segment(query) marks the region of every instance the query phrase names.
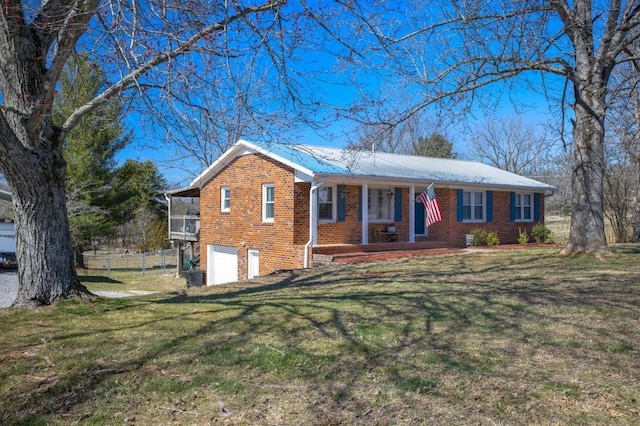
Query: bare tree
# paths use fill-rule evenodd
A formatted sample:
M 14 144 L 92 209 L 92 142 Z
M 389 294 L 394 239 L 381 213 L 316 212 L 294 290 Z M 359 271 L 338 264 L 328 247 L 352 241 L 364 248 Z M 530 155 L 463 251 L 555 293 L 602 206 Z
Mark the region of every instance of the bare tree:
M 610 75 L 621 61 L 636 56 L 628 54 L 639 34 L 640 0 L 576 1 L 550 0 L 431 2 L 420 1 L 390 2 L 384 0 L 314 3 L 303 1 L 267 0 L 219 2 L 150 0 L 141 2 L 120 2 L 105 0 L 52 0 L 40 3 L 17 0 L 0 0 L 0 168 L 11 190 L 16 215 L 20 286 L 15 306 L 31 306 L 52 303 L 71 294 L 87 292 L 75 275 L 65 200 L 65 165 L 61 150 L 66 136 L 81 119 L 112 97 L 120 97 L 126 108 L 168 112 L 177 100 L 181 100 L 188 77 L 207 78 L 199 73 L 205 63 L 213 75 L 233 75 L 227 61 L 256 53 L 254 70 L 266 70 L 265 84 L 276 102 L 248 103 L 253 114 L 287 108 L 302 117 L 315 117 L 314 110 L 327 104 L 309 83 L 315 81 L 302 72 L 313 66 L 323 70 L 322 59 L 329 58 L 336 75 L 323 74 L 324 83 L 344 88 L 351 77 L 359 86 L 352 105 L 343 105 L 335 111 L 336 118 L 351 117 L 362 122 L 384 122 L 369 119 L 369 110 L 377 117 L 400 117 L 396 122 L 434 106 L 468 112 L 472 101 L 479 100 L 482 107 L 491 107 L 492 92 L 482 89 L 534 73 L 560 78 L 528 80 L 550 96 L 558 86 L 562 108 L 570 103 L 573 116 L 573 212 L 570 239 L 564 251 L 606 252 L 603 212 L 604 128 Z M 107 78 L 103 92 L 71 112 L 60 126 L 52 123 L 53 99 L 62 69 L 74 50 L 99 59 Z M 343 72 L 362 66 L 375 66 L 379 79 L 367 72 Z M 318 64 L 300 61 L 299 53 L 313 51 Z
M 282 52 L 300 36 L 282 28 L 289 22 L 280 15 L 286 0 L 273 0 L 243 4 L 237 2 L 201 3 L 195 0 L 187 9 L 182 2 L 102 2 L 98 0 L 54 0 L 40 3 L 0 0 L 0 91 L 2 103 L 0 110 L 0 171 L 5 175 L 12 194 L 16 217 L 20 284 L 15 306 L 34 306 L 52 303 L 71 294 L 82 294 L 86 292 L 75 274 L 65 199 L 65 164 L 62 154 L 62 146 L 66 136 L 80 120 L 110 98 L 120 96 L 130 107 L 161 104 L 177 95 L 172 89 L 181 73 L 197 74 L 198 64 L 213 57 L 241 55 L 245 49 L 260 49 L 273 68 L 275 76 L 288 74 L 287 65 Z M 62 125 L 54 126 L 52 119 L 53 97 L 64 65 L 74 50 L 89 52 L 90 58 L 101 58 L 107 78 L 103 91 L 67 116 Z M 293 85 L 277 84 L 285 79 L 274 78 L 274 90 L 281 91 L 285 99 L 294 99 L 298 96 Z M 154 97 L 132 96 L 152 93 Z
M 180 96 L 160 105 L 154 105 L 153 110 L 156 126 L 164 132 L 165 148 L 173 154 L 164 163 L 167 167 L 179 170 L 193 177 L 210 165 L 233 144 L 241 138 L 259 137 L 263 140 L 287 139 L 301 123 L 308 127 L 312 123 L 284 108 L 264 107 L 278 105 L 277 93 L 271 90 L 269 80 L 274 78 L 259 60 L 259 50 L 249 51 L 247 57 L 217 58 L 203 64 L 197 74 L 184 76 L 173 84 L 172 90 Z M 282 132 L 286 128 L 286 137 Z
M 623 146 L 625 147 L 627 154 L 632 160 L 633 173 L 634 177 L 632 201 L 633 227 L 633 241 L 640 241 L 640 61 L 634 58 L 629 71 L 631 75 L 628 81 L 631 85 L 629 89 L 631 103 L 631 119 L 627 122 L 632 124 L 626 127 L 627 136 L 624 140 Z
M 623 151 L 616 154 L 608 153 L 608 160 L 604 178 L 605 186 L 605 216 L 609 221 L 612 227 L 613 231 L 614 242 L 628 242 L 632 231 L 628 225 L 634 202 L 634 197 L 637 193 L 637 173 L 635 173 L 636 166 L 630 163 L 628 157 Z
M 374 151 L 445 158 L 457 158 L 457 153 L 453 152 L 453 144 L 450 140 L 448 125 L 443 122 L 442 117 L 434 116 L 419 112 L 408 117 L 401 123 L 394 123 L 394 118 L 390 117 L 383 122 L 364 124 L 360 124 L 353 140 L 349 142 L 349 148 L 357 150 L 361 149 Z
M 398 152 L 401 146 L 401 135 L 402 131 L 397 127 L 391 127 L 381 124 L 367 125 L 363 125 L 358 127 L 348 144 L 348 148 L 352 150 L 362 150 L 376 152 L 387 152 L 389 153 Z
M 521 117 L 500 118 L 495 117 L 486 121 L 471 137 L 471 154 L 473 158 L 499 168 L 519 174 L 530 176 L 538 176 L 547 172 L 550 168 L 553 155 L 553 142 L 545 131 L 540 132 L 535 129 L 533 125 L 524 123 Z
M 640 65 L 636 58 L 630 57 L 629 62 L 618 68 L 611 78 L 613 82 L 609 102 L 611 114 L 606 118 L 609 131 L 606 141 L 607 158 L 605 174 L 605 191 L 606 215 L 613 229 L 616 242 L 626 242 L 631 236 L 636 242 L 640 237 L 640 85 Z
M 362 56 L 350 54 L 345 60 L 366 66 L 373 64 L 380 75 L 393 77 L 394 87 L 375 87 L 380 104 L 390 105 L 379 117 L 389 116 L 389 109 L 404 110 L 404 117 L 435 105 L 457 107 L 458 112 L 469 113 L 471 104 L 487 110 L 494 107 L 499 98 L 494 96 L 501 86 L 511 84 L 545 94 L 553 107 L 559 101 L 555 116 L 572 119 L 572 218 L 569 239 L 562 253 L 586 251 L 596 253 L 609 251 L 604 232 L 603 191 L 605 118 L 607 113 L 607 99 L 611 72 L 630 56 L 624 53 L 632 48 L 640 33 L 640 2 L 636 0 L 591 1 L 587 0 L 524 0 L 507 2 L 490 0 L 482 2 L 471 1 L 451 2 L 375 2 L 370 6 L 356 2 L 347 3 L 354 24 L 350 29 L 360 41 Z M 353 111 L 362 122 L 377 122 L 365 109 L 354 106 Z M 377 14 L 368 13 L 374 7 Z M 447 99 L 450 105 L 441 105 Z M 528 100 L 520 99 L 525 106 Z

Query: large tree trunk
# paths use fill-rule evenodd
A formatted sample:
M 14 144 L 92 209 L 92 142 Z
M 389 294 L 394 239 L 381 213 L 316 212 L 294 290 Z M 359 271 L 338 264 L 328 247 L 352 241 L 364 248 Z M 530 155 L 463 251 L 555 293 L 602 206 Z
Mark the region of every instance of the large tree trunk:
M 576 117 L 573 131 L 574 145 L 572 157 L 572 213 L 569 238 L 567 244 L 562 251 L 563 255 L 578 252 L 602 253 L 609 252 L 604 230 L 604 201 L 603 192 L 604 162 L 604 103 L 603 86 L 593 84 L 586 86 L 575 83 L 576 104 L 574 110 Z
M 16 228 L 19 286 L 17 298 L 13 304 L 17 307 L 31 307 L 51 304 L 72 294 L 84 294 L 89 292 L 81 285 L 75 272 L 65 199 L 65 165 L 59 149 L 46 152 L 35 152 L 13 159 L 12 175 L 6 177 L 11 184 L 13 200 L 16 216 Z
M 640 242 L 640 158 L 635 156 L 634 161 L 635 161 L 634 168 L 636 186 L 635 191 L 636 199 L 632 206 L 633 212 L 633 232 L 631 241 L 636 242 Z M 638 109 L 638 113 L 640 113 L 640 109 Z
M 65 135 L 62 129 L 53 127 L 52 112 L 56 85 L 61 71 L 77 40 L 83 33 L 97 6 L 97 0 L 53 0 L 41 3 L 43 9 L 26 12 L 21 1 L 0 1 L 3 11 L 0 15 L 0 89 L 2 107 L 0 111 L 0 169 L 5 175 L 11 189 L 16 219 L 17 256 L 19 272 L 19 290 L 14 306 L 27 307 L 50 304 L 68 296 L 75 291 L 86 292 L 75 274 L 65 196 L 65 163 L 62 156 L 62 146 Z

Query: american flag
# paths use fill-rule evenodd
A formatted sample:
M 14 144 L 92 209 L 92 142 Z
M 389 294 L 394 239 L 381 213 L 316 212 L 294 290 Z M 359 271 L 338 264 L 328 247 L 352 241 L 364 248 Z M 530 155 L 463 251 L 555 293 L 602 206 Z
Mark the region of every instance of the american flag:
M 424 204 L 426 213 L 426 225 L 429 226 L 436 222 L 442 220 L 441 212 L 436 196 L 435 189 L 432 183 L 426 190 L 418 196 L 419 200 Z

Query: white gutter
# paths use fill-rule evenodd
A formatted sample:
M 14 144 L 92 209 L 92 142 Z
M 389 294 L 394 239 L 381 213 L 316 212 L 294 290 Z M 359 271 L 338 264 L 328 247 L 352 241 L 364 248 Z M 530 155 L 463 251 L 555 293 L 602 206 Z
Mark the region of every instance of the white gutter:
M 304 245 L 304 268 L 309 268 L 309 248 L 314 242 L 314 235 L 316 234 L 317 224 L 317 210 L 315 204 L 315 199 L 314 195 L 315 191 L 323 185 L 325 180 L 323 177 L 318 184 L 312 184 L 310 191 L 310 195 L 309 204 L 310 208 L 309 221 L 309 238 L 308 242 Z

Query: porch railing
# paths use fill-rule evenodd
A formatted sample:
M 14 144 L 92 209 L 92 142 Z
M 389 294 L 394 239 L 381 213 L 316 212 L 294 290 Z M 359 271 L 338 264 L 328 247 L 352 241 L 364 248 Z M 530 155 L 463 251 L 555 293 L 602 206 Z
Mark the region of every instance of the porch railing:
M 199 216 L 189 215 L 171 215 L 169 223 L 169 235 L 171 240 L 188 241 L 199 241 L 200 221 Z

